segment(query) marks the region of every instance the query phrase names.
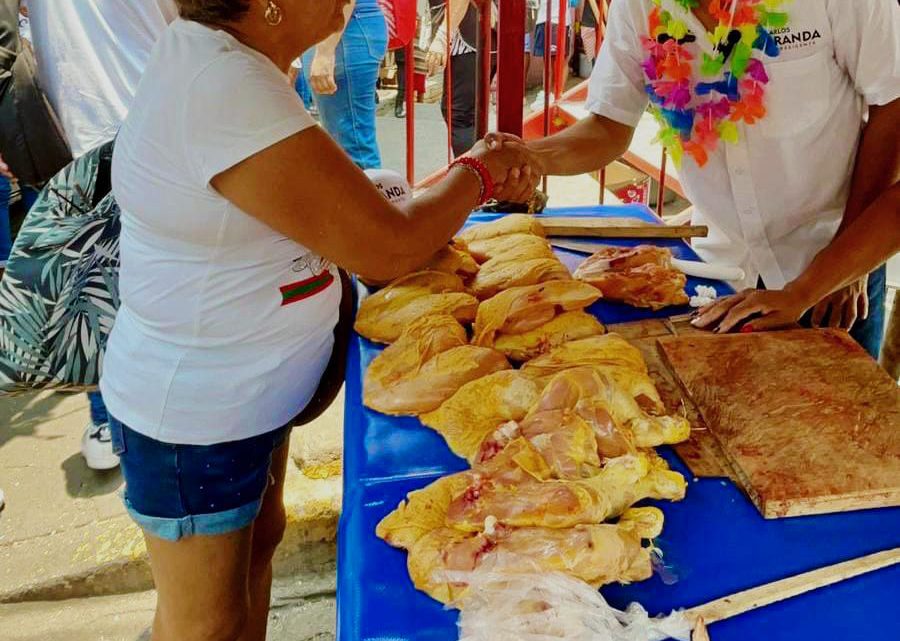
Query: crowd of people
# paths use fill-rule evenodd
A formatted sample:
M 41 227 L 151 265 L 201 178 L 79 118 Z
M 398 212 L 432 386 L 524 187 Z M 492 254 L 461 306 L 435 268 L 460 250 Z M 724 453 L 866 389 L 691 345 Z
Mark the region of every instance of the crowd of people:
M 37 191 L 63 164 L 115 139 L 109 188 L 121 212 L 119 308 L 105 351 L 99 393 L 91 393 L 91 417 L 81 446 L 90 467 L 122 466 L 127 511 L 145 532 L 158 599 L 152 639 L 265 639 L 273 556 L 285 526 L 282 492 L 290 430 L 324 385 L 339 345 L 343 271 L 382 283 L 423 265 L 457 232 L 470 212 L 491 198 L 525 203 L 542 175 L 571 175 L 597 170 L 625 153 L 642 115 L 651 108 L 696 211 L 694 221 L 711 229 L 694 247 L 703 258 L 745 268 L 744 292 L 703 309 L 695 322 L 718 331 L 770 329 L 799 321 L 845 327 L 875 356 L 884 331 L 885 262 L 900 246 L 900 138 L 900 8 L 894 0 L 793 1 L 783 24 L 770 16 L 790 46 L 771 46 L 749 0 L 668 2 L 665 17 L 654 2 L 611 1 L 604 45 L 592 73 L 586 119 L 549 138 L 528 142 L 500 133 L 477 142 L 474 128 L 475 4 L 457 1 L 436 27 L 426 64 L 435 72 L 452 59 L 446 85 L 452 88 L 453 149 L 457 157 L 443 180 L 413 200 L 393 204 L 362 171 L 382 165 L 375 135 L 376 81 L 389 39 L 381 3 L 371 0 L 88 0 L 73 2 L 0 0 L 0 70 L 36 60 L 31 79 L 47 101 L 42 110 L 11 112 L 0 102 L 3 129 L 0 170 L 0 249 L 9 252 L 8 207 L 26 210 Z M 569 51 L 556 41 L 558 4 L 538 15 L 532 50 L 537 56 Z M 38 141 L 30 120 L 38 117 L 53 163 L 24 162 L 20 141 Z M 56 126 L 65 150 L 46 136 Z M 433 0 L 428 7 L 439 13 L 447 7 Z M 700 78 L 701 61 L 714 78 Z

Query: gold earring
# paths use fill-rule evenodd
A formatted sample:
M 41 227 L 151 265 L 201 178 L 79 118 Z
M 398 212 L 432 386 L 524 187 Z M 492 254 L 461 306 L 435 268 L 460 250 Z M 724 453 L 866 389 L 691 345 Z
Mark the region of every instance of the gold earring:
M 268 25 L 273 26 L 278 26 L 283 21 L 283 12 L 279 5 L 278 5 L 272 0 L 268 0 L 265 12 L 265 19 Z

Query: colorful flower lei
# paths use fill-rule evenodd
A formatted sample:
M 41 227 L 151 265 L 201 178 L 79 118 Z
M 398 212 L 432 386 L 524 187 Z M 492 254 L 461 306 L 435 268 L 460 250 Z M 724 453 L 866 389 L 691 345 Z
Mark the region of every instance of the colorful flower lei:
M 708 10 L 718 23 L 715 29 L 706 35 L 714 47 L 715 55 L 703 52 L 700 67 L 701 82 L 694 83 L 692 63 L 695 57 L 686 45 L 696 41 L 685 21 L 688 13 L 699 5 L 699 0 L 652 0 L 654 6 L 649 15 L 648 36 L 642 43 L 649 56 L 641 63 L 646 79 L 645 87 L 651 101 L 651 112 L 661 125 L 657 138 L 668 150 L 676 166 L 680 166 L 685 152 L 703 167 L 720 142 L 736 143 L 739 139 L 738 121 L 752 125 L 767 114 L 764 102 L 765 88 L 769 78 L 762 61 L 763 56 L 774 58 L 780 54 L 779 47 L 769 30 L 787 26 L 788 14 L 780 10 L 787 0 L 711 0 Z

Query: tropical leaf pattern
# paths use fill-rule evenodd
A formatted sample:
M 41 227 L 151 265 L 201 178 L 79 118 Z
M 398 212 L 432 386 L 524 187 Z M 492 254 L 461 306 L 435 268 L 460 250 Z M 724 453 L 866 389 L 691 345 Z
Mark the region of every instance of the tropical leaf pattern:
M 93 207 L 101 154 L 109 152 L 111 142 L 71 162 L 45 186 L 23 224 L 13 248 L 4 277 L 0 282 L 0 396 L 38 389 L 85 391 L 95 389 L 99 382 L 103 351 L 118 308 L 119 236 L 120 229 L 119 210 L 111 193 Z

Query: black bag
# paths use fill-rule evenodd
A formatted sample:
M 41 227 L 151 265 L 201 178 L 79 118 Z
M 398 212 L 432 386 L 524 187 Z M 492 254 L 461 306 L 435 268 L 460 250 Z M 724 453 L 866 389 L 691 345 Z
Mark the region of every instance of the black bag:
M 21 184 L 40 186 L 55 175 L 72 160 L 71 152 L 58 118 L 36 80 L 37 70 L 33 52 L 28 44 L 20 39 L 18 33 L 18 14 L 19 0 L 0 0 L 0 155 Z

